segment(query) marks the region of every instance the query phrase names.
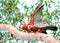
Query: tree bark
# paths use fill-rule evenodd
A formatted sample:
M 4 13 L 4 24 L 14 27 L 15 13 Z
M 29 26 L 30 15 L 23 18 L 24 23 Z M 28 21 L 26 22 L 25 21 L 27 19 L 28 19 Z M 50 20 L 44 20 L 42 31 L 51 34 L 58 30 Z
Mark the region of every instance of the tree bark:
M 4 24 L 0 24 L 0 30 L 6 30 L 10 32 L 11 34 L 15 35 L 18 39 L 27 40 L 39 40 L 43 41 L 47 43 L 59 43 L 57 40 L 50 36 L 50 35 L 37 32 L 35 33 L 27 33 L 21 32 L 15 27 L 11 25 Z

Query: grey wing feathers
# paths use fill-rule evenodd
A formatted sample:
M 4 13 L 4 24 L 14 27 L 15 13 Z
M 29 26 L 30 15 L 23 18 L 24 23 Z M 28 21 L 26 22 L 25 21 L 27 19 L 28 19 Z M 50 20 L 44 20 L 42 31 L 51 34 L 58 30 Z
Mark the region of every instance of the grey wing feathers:
M 40 18 L 42 13 L 43 5 L 42 6 L 40 2 L 33 13 L 34 13 L 34 21 L 35 25 L 36 23 L 40 23 Z
M 47 26 L 49 25 L 45 22 L 42 22 L 34 24 L 35 27 L 42 28 Z
M 40 19 L 42 13 L 43 5 L 40 4 L 40 2 L 33 13 L 34 15 L 34 26 L 38 28 L 43 28 L 49 30 L 57 30 L 57 27 L 55 26 L 49 26 L 46 22 L 42 22 L 41 24 Z

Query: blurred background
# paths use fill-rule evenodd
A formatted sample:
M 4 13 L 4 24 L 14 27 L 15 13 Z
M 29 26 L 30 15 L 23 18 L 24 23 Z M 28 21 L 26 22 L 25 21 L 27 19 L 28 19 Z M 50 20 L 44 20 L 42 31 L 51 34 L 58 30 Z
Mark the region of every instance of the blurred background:
M 60 7 L 59 9 L 60 5 L 60 0 L 0 0 L 0 23 L 11 25 L 15 26 L 19 31 L 23 31 L 20 26 L 25 23 L 28 23 L 29 21 L 30 16 L 38 4 L 39 3 L 43 1 L 42 5 L 43 4 L 44 4 L 43 11 L 43 15 L 42 13 L 41 18 L 40 22 L 46 22 L 50 25 L 54 25 L 58 27 L 58 30 L 56 31 L 49 31 L 51 30 L 47 31 L 48 33 L 49 34 L 55 38 L 59 41 L 60 41 Z M 35 41 L 27 40 L 29 41 L 20 40 L 16 37 L 12 37 L 11 35 L 12 34 L 7 31 L 0 31 L 0 43 L 1 43 L 2 40 L 2 43 L 42 43 L 42 42 L 34 40 Z

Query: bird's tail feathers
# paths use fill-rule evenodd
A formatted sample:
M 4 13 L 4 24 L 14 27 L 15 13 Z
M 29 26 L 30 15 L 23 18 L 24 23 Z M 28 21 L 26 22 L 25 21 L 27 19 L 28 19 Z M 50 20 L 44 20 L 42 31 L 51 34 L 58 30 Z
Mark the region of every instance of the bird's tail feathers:
M 57 31 L 57 27 L 55 26 L 47 26 L 46 29 L 48 30 L 52 30 Z

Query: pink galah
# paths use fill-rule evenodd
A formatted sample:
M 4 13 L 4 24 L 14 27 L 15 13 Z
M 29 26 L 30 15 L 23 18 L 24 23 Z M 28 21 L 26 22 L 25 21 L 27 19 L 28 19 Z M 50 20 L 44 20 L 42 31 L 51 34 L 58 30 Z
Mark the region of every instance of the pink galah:
M 55 30 L 56 32 L 57 28 L 56 26 L 50 26 L 46 23 L 42 22 L 41 24 L 40 19 L 42 13 L 43 5 L 42 5 L 39 3 L 35 10 L 32 14 L 30 18 L 30 22 L 27 24 L 22 25 L 22 29 L 27 31 L 28 32 L 37 32 L 46 33 L 46 30 Z

